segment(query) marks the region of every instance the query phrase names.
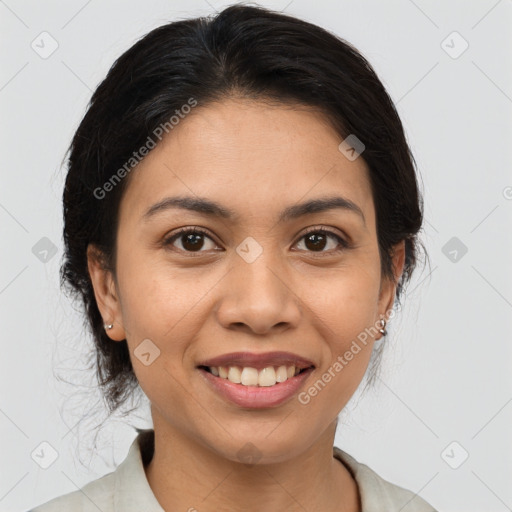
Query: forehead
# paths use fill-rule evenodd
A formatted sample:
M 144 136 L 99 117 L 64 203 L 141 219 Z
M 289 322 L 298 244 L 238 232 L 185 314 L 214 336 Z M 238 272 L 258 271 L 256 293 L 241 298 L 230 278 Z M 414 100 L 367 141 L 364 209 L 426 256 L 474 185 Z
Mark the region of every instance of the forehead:
M 208 197 L 248 217 L 276 214 L 282 210 L 282 205 L 322 196 L 342 195 L 359 205 L 367 217 L 373 218 L 373 204 L 367 166 L 363 159 L 349 160 L 338 148 L 342 139 L 323 114 L 308 107 L 296 105 L 268 104 L 260 101 L 233 99 L 197 107 L 189 114 L 183 117 L 151 152 L 131 171 L 130 180 L 121 204 L 121 218 L 141 218 L 150 206 L 167 196 L 180 195 Z

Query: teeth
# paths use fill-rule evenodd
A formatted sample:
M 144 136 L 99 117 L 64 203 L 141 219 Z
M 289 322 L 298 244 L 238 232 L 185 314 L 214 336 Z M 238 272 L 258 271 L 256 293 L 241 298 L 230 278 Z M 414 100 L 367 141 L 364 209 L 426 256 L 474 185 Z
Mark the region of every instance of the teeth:
M 272 366 L 270 366 L 261 370 L 258 375 L 258 386 L 271 386 L 275 385 L 277 381 L 276 378 L 276 372 Z
M 237 367 L 229 367 L 228 374 L 228 380 L 229 380 L 234 383 L 241 383 L 241 373 L 239 368 Z
M 244 367 L 240 375 L 240 383 L 246 386 L 254 386 L 258 385 L 259 378 L 258 376 L 258 372 L 256 369 L 248 367 Z M 228 380 L 232 380 L 230 378 L 231 367 L 229 373 L 228 371 Z
M 278 367 L 269 366 L 259 371 L 251 367 L 244 367 L 232 366 L 226 367 L 222 366 L 218 367 L 208 367 L 212 374 L 221 378 L 226 379 L 234 383 L 238 383 L 247 386 L 255 386 L 266 387 L 275 385 L 277 383 L 284 382 L 288 379 L 296 375 L 300 372 L 300 368 L 293 366 L 287 366 L 283 365 Z
M 279 382 L 283 382 L 287 380 L 288 376 L 288 371 L 286 367 L 287 366 L 280 366 L 275 373 L 276 375 L 276 381 Z M 289 368 L 293 370 L 295 370 L 293 366 Z

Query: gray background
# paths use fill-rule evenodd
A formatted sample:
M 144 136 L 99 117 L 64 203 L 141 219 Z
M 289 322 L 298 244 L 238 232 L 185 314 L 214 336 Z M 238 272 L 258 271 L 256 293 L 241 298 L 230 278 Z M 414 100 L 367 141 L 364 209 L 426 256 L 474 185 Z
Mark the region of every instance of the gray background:
M 356 395 L 343 412 L 335 443 L 387 479 L 420 494 L 441 511 L 512 511 L 512 402 L 511 341 L 512 285 L 511 259 L 512 249 L 512 119 L 512 0 L 446 1 L 397 0 L 335 1 L 276 0 L 259 3 L 309 20 L 332 31 L 351 42 L 370 60 L 396 103 L 421 174 L 426 220 L 422 237 L 431 257 L 431 267 L 419 267 L 404 299 L 404 309 L 390 324 L 382 378 L 370 393 Z M 229 4 L 221 1 L 43 1 L 0 0 L 1 54 L 0 91 L 2 160 L 1 164 L 0 213 L 1 236 L 0 299 L 2 335 L 0 423 L 1 433 L 0 511 L 21 511 L 80 487 L 110 471 L 124 458 L 135 435 L 132 425 L 149 426 L 147 403 L 128 417 L 109 420 L 96 439 L 92 430 L 104 415 L 92 372 L 87 372 L 89 342 L 79 312 L 59 290 L 58 270 L 62 253 L 61 197 L 64 172 L 61 161 L 93 90 L 121 53 L 154 27 L 176 19 L 209 14 Z M 59 48 L 45 59 L 40 56 L 44 50 L 49 51 L 53 37 Z M 95 445 L 100 455 L 88 454 Z

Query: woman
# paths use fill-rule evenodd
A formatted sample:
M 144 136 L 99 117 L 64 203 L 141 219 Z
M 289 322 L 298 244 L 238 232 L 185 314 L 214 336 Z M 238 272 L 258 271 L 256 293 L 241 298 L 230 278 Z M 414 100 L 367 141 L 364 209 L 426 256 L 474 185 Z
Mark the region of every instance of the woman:
M 333 444 L 339 415 L 368 371 L 373 375 L 392 310 L 415 267 L 423 211 L 414 165 L 398 115 L 386 91 L 368 62 L 350 45 L 315 25 L 261 8 L 232 5 L 212 19 L 199 18 L 171 23 L 151 31 L 118 59 L 92 97 L 91 104 L 71 143 L 64 199 L 66 257 L 61 278 L 83 301 L 97 348 L 99 381 L 111 412 L 117 409 L 139 385 L 150 401 L 153 429 L 139 430 L 126 458 L 114 472 L 36 508 L 35 512 L 82 510 L 123 511 L 257 511 L 270 510 L 335 512 L 433 511 L 432 507 L 417 495 L 385 480 Z

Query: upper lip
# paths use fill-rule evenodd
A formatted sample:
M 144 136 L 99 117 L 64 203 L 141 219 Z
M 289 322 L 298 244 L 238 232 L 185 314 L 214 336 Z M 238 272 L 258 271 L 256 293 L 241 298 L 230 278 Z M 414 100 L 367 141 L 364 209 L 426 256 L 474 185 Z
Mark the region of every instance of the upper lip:
M 211 367 L 230 366 L 251 367 L 260 370 L 269 366 L 294 366 L 301 369 L 310 367 L 315 365 L 311 361 L 305 358 L 290 352 L 279 351 L 275 352 L 258 353 L 240 352 L 235 352 L 221 355 L 201 362 L 198 366 L 207 366 Z

